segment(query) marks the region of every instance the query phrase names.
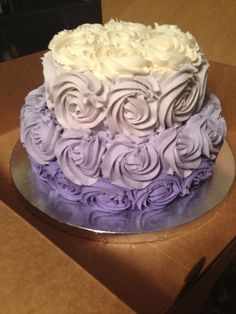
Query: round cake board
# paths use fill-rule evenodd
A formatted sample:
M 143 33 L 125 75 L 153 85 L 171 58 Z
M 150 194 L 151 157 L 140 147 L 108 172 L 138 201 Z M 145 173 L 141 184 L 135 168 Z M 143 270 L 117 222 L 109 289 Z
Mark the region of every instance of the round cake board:
M 122 212 L 114 213 L 114 211 L 110 213 L 92 209 L 85 205 L 66 200 L 56 192 L 50 189 L 48 185 L 40 180 L 32 170 L 28 156 L 19 139 L 14 148 L 11 156 L 10 167 L 13 182 L 29 210 L 42 219 L 65 231 L 80 237 L 105 242 L 130 243 L 163 240 L 189 230 L 198 226 L 210 218 L 216 213 L 218 204 L 224 200 L 229 193 L 235 177 L 235 162 L 233 154 L 227 142 L 224 143 L 217 159 L 212 178 L 208 180 L 199 188 L 190 195 L 178 198 L 162 209 L 154 210 L 127 210 Z

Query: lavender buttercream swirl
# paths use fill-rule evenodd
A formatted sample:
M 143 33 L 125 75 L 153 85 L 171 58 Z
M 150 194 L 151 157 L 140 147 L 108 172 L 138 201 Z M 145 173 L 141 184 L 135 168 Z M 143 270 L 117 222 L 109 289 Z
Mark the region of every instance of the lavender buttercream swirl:
M 154 134 L 149 140 L 150 145 L 155 148 L 160 157 L 161 161 L 162 167 L 166 173 L 172 175 L 177 174 L 184 178 L 191 174 L 192 171 L 196 168 L 198 168 L 201 162 L 201 158 L 203 147 L 203 141 L 200 126 L 203 120 L 199 120 L 198 123 L 195 123 L 188 126 L 182 127 L 177 130 L 175 128 L 171 128 L 165 131 L 160 134 Z
M 88 205 L 91 208 L 98 209 L 105 212 L 122 211 L 131 208 L 132 202 L 131 191 L 125 189 L 109 183 L 109 182 L 101 178 L 97 183 L 91 186 L 87 186 L 83 188 L 82 198 L 81 199 L 83 203 Z
M 175 156 L 174 158 L 173 152 L 176 146 L 178 130 L 174 128 L 170 128 L 159 134 L 160 133 L 154 133 L 149 137 L 148 142 L 156 151 L 159 156 L 160 156 L 161 164 L 161 169 L 162 169 L 168 174 L 173 175 L 174 173 L 178 173 L 178 169 L 175 160 Z
M 135 202 L 134 207 L 142 210 L 146 208 L 151 209 L 157 209 L 162 208 L 169 203 L 175 199 L 180 193 L 182 188 L 181 185 L 181 179 L 176 175 L 166 175 L 165 173 L 161 173 L 156 180 L 149 184 L 147 188 L 140 190 L 135 190 L 134 193 Z
M 46 103 L 45 94 L 45 90 L 43 85 L 42 85 L 37 88 L 33 90 L 27 95 L 25 99 L 25 103 L 21 110 L 20 116 L 21 122 L 22 123 L 26 120 L 32 119 L 31 118 L 32 114 L 34 114 L 43 113 L 46 109 Z
M 65 198 L 71 201 L 81 201 L 81 197 L 82 187 L 78 185 L 75 184 L 67 178 L 59 168 L 57 168 L 57 170 L 53 176 L 51 175 L 48 176 L 48 182 L 51 187 Z
M 103 176 L 113 183 L 123 187 L 141 189 L 148 185 L 158 174 L 160 170 L 160 162 L 159 157 L 157 153 L 154 148 L 142 139 L 129 137 L 125 135 L 117 135 L 105 154 L 102 165 L 102 172 Z
M 198 168 L 200 166 L 203 148 L 203 141 L 201 132 L 200 128 L 201 122 L 199 126 L 197 123 L 195 125 L 187 126 L 181 129 L 178 135 L 175 148 L 173 152 L 174 159 L 175 165 L 176 163 L 177 172 L 181 177 L 185 178 L 192 173 L 194 169 Z
M 203 64 L 200 72 L 193 66 L 189 64 L 184 64 L 178 71 L 173 73 L 165 79 L 160 81 L 161 93 L 158 104 L 159 109 L 158 114 L 160 124 L 158 130 L 161 131 L 171 127 L 176 127 L 180 126 L 183 122 L 188 120 L 194 112 L 199 111 L 202 106 L 205 94 L 206 84 L 206 79 L 208 67 L 208 64 Z
M 57 77 L 56 81 L 52 89 L 52 98 L 54 102 L 55 114 L 60 124 L 65 128 L 71 128 L 75 129 L 84 128 L 93 128 L 100 124 L 104 119 L 106 115 L 106 102 L 108 85 L 104 84 L 90 72 L 78 72 L 74 71 L 74 72 L 63 73 Z
M 203 157 L 200 166 L 196 169 L 186 178 L 184 179 L 182 184 L 183 188 L 184 189 L 189 193 L 196 187 L 200 184 L 205 181 L 212 176 L 213 169 L 215 164 L 214 161 L 207 159 L 209 158 Z
M 219 99 L 213 94 L 209 93 L 206 98 L 206 104 L 203 108 L 200 114 L 194 116 L 190 118 L 186 125 L 186 126 L 199 124 L 202 135 L 203 143 L 203 148 L 202 153 L 210 159 L 215 159 L 219 151 L 227 132 L 225 120 L 221 114 L 221 108 Z
M 41 180 L 46 182 L 52 189 L 61 195 L 66 199 L 72 201 L 77 202 L 81 200 L 81 197 L 82 187 L 73 183 L 64 175 L 59 166 L 57 162 L 58 161 L 53 161 L 45 165 L 40 165 L 36 163 L 32 158 L 31 160 L 31 164 L 33 169 L 37 174 Z
M 142 136 L 152 133 L 157 126 L 158 116 L 158 111 L 157 109 L 159 93 L 160 89 L 156 78 L 150 75 L 142 76 L 135 76 L 131 78 L 122 78 L 117 80 L 111 88 L 109 92 L 109 97 L 107 113 L 107 122 L 109 129 L 112 134 L 120 133 L 129 135 Z
M 114 184 L 130 189 L 141 189 L 145 187 L 157 177 L 162 170 L 171 175 L 175 174 L 186 179 L 200 164 L 204 156 L 211 160 L 215 160 L 222 144 L 226 133 L 226 126 L 225 121 L 221 114 L 221 107 L 218 99 L 214 94 L 207 92 L 201 111 L 190 117 L 186 124 L 178 128 L 172 127 L 160 133 L 155 132 L 150 135 L 140 137 L 117 134 L 113 137 L 108 136 L 109 132 L 105 132 L 102 127 L 93 130 L 83 129 L 74 130 L 61 128 L 55 118 L 54 109 L 50 110 L 45 106 L 44 88 L 40 87 L 28 95 L 25 105 L 21 113 L 21 139 L 25 146 L 29 155 L 42 166 L 57 158 L 63 172 L 71 182 L 81 185 L 92 185 L 96 183 L 99 177 L 103 176 Z
M 21 135 L 21 141 L 23 142 L 26 149 L 29 155 L 36 161 L 40 164 L 46 164 L 51 160 L 55 159 L 55 146 L 61 135 L 61 128 L 56 121 L 52 117 L 51 113 L 47 110 L 42 113 L 36 113 L 32 114 L 30 118 L 25 120 L 21 127 L 22 128 Z
M 149 210 L 156 210 L 161 209 L 172 202 L 177 196 L 183 197 L 184 196 L 192 193 L 197 186 L 209 178 L 212 174 L 214 163 L 215 162 L 205 157 L 204 156 L 199 167 L 192 172 L 191 175 L 186 178 L 182 178 L 177 175 L 169 175 L 162 171 L 159 174 L 155 180 L 151 182 L 148 186 L 142 189 L 135 189 L 131 190 L 111 184 L 108 180 L 101 178 L 92 186 L 80 186 L 70 181 L 60 170 L 56 161 L 49 162 L 47 165 L 39 165 L 33 160 L 31 160 L 34 171 L 39 175 L 40 179 L 48 184 L 66 199 L 72 201 L 82 203 L 95 210 L 108 213 L 114 213 L 123 212 L 128 209 Z
M 97 181 L 100 174 L 100 170 L 101 166 L 102 158 L 106 149 L 106 134 L 103 132 L 93 135 L 91 131 L 87 129 L 82 129 L 78 130 L 66 130 L 60 140 L 58 140 L 56 147 L 56 154 L 58 162 L 64 174 L 73 182 L 80 185 L 92 185 Z

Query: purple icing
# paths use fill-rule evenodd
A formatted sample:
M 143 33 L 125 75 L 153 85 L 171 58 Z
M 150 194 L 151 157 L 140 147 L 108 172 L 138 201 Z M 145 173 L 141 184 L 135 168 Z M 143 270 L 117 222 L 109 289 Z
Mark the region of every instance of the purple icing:
M 100 173 L 102 158 L 105 152 L 106 148 L 105 144 L 106 142 L 106 137 L 103 132 L 98 132 L 97 134 L 93 134 L 89 129 L 74 130 L 68 129 L 70 130 L 66 130 L 56 144 L 56 149 L 55 149 L 57 160 L 64 174 L 72 181 L 77 184 L 84 185 L 90 185 L 94 184 L 97 180 Z
M 221 109 L 219 99 L 211 93 L 207 93 L 201 111 L 190 117 L 187 122 L 183 124 L 178 128 L 172 127 L 160 133 L 156 132 L 144 137 L 130 136 L 119 133 L 112 138 L 105 126 L 97 129 L 65 129 L 57 122 L 54 111 L 47 108 L 45 104 L 44 91 L 42 86 L 28 95 L 24 106 L 21 112 L 21 138 L 33 164 L 33 168 L 42 180 L 48 183 L 50 187 L 56 191 L 68 200 L 85 204 L 90 207 L 106 212 L 115 211 L 123 211 L 129 208 L 142 210 L 147 209 L 159 209 L 170 203 L 178 196 L 183 196 L 190 193 L 197 186 L 211 176 L 215 159 L 223 142 L 226 132 L 225 120 L 221 115 Z
M 130 190 L 127 190 L 115 185 L 114 185 L 103 179 L 99 179 L 94 186 L 84 186 L 82 190 L 82 203 L 86 204 L 90 207 L 107 212 L 114 211 L 122 211 L 128 209 L 132 207 L 132 194 Z
M 144 140 L 139 138 L 129 137 L 125 135 L 120 134 L 115 137 L 112 143 L 108 148 L 107 152 L 105 153 L 102 165 L 102 173 L 104 177 L 108 179 L 111 183 L 130 188 L 142 188 L 148 185 L 158 174 L 160 170 L 160 161 L 159 156 L 154 147 Z
M 141 76 L 135 76 L 131 78 L 123 78 L 117 79 L 110 89 L 108 100 L 107 121 L 111 134 L 121 133 L 129 135 L 143 136 L 152 133 L 157 128 L 158 114 L 158 100 L 160 89 L 158 82 L 152 75 L 145 75 Z
M 105 212 L 117 212 L 129 209 L 136 209 L 140 210 L 151 209 L 151 210 L 164 208 L 168 204 L 172 202 L 177 196 L 183 197 L 195 190 L 196 186 L 208 179 L 212 174 L 214 162 L 204 157 L 198 169 L 194 170 L 190 176 L 184 179 L 176 175 L 168 175 L 163 172 L 159 174 L 155 180 L 146 187 L 142 189 L 135 189 L 131 190 L 119 187 L 101 178 L 92 186 L 81 186 L 75 184 L 63 175 L 56 162 L 52 162 L 46 165 L 37 165 L 33 160 L 32 165 L 34 170 L 41 179 L 46 182 L 56 191 L 66 199 L 72 201 L 78 201 L 78 203 L 82 203 L 93 209 L 96 209 Z
M 143 209 L 147 208 L 152 209 L 157 209 L 162 208 L 166 205 L 174 200 L 181 193 L 183 180 L 176 175 L 168 175 L 162 172 L 156 179 L 145 188 L 140 190 L 134 190 L 134 198 L 135 200 L 134 207 L 139 209 Z

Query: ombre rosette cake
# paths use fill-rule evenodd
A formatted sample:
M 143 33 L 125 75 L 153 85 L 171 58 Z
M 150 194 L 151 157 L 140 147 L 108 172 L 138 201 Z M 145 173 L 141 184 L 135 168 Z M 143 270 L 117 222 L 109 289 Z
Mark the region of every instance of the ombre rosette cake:
M 216 159 L 226 134 L 226 125 L 221 113 L 221 107 L 219 99 L 207 89 L 207 74 L 209 65 L 201 49 L 192 35 L 181 31 L 177 26 L 156 24 L 152 27 L 139 24 L 112 20 L 104 25 L 96 24 L 84 24 L 73 30 L 65 30 L 55 35 L 49 44 L 49 50 L 43 57 L 44 84 L 28 94 L 21 112 L 21 140 L 30 158 L 33 169 L 42 180 L 66 199 L 81 204 L 85 204 L 91 208 L 107 212 L 117 212 L 130 209 L 149 210 L 161 209 L 178 197 L 184 197 L 196 189 L 211 176 Z

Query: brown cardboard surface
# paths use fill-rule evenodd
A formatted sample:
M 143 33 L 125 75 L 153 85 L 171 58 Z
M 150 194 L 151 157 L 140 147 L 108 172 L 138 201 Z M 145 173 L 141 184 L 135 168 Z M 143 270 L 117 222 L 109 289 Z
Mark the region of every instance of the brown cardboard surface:
M 103 21 L 107 22 L 111 17 L 133 22 L 139 22 L 153 25 L 155 21 L 161 24 L 174 24 L 179 26 L 182 30 L 191 32 L 196 38 L 210 60 L 236 66 L 236 22 L 236 2 L 233 0 L 220 0 L 216 1 L 208 0 L 195 0 L 191 1 L 181 0 L 171 0 L 167 1 L 159 0 L 131 0 L 127 2 L 126 0 L 115 1 L 111 0 L 102 0 L 103 10 Z
M 10 314 L 31 313 L 111 313 L 133 313 L 130 309 L 115 296 L 99 283 L 78 265 L 65 255 L 43 236 L 21 218 L 13 212 L 4 203 L 0 202 L 0 211 L 1 215 L 0 224 L 0 248 L 0 313 Z

